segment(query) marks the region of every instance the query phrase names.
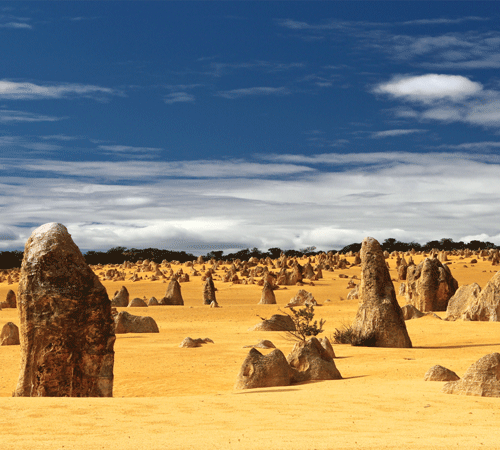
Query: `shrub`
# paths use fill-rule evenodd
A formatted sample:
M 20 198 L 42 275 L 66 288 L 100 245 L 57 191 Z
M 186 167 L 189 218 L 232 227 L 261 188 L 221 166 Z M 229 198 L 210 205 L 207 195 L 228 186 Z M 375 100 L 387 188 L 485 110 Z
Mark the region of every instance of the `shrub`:
M 342 324 L 340 329 L 336 328 L 332 336 L 333 342 L 337 344 L 349 344 L 353 346 L 361 346 L 372 347 L 376 345 L 376 336 L 373 332 L 367 335 L 357 335 L 354 331 L 351 325 L 346 324 Z
M 326 320 L 320 319 L 319 324 L 316 319 L 313 323 L 314 315 L 314 308 L 311 304 L 297 310 L 290 306 L 290 313 L 279 310 L 291 318 L 295 326 L 295 331 L 286 331 L 287 336 L 295 340 L 304 341 L 311 336 L 316 336 L 322 332 L 323 332 L 323 326 Z

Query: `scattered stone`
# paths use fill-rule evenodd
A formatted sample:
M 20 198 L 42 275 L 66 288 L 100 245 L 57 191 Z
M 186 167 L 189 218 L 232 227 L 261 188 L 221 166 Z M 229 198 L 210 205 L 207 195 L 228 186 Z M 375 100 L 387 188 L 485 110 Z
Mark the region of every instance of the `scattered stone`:
M 359 285 L 356 285 L 347 295 L 347 300 L 355 300 L 359 299 Z
M 279 349 L 275 349 L 267 355 L 263 355 L 256 349 L 252 348 L 243 363 L 239 373 L 237 379 L 234 389 L 238 390 L 279 386 L 286 386 L 290 385 L 292 371 L 283 353 Z
M 320 342 L 323 347 L 327 352 L 332 359 L 336 358 L 334 350 L 328 338 L 326 336 L 324 337 L 319 339 Z
M 117 307 L 127 307 L 129 303 L 129 293 L 125 286 L 121 286 L 123 287 L 119 291 L 115 292 L 115 294 L 111 302 L 112 306 Z
M 412 304 L 418 309 L 423 312 L 434 311 L 445 311 L 449 300 L 454 294 L 458 288 L 458 283 L 453 277 L 448 266 L 442 264 L 437 258 L 426 258 L 417 266 L 412 266 L 408 267 L 406 300 L 407 298 L 407 303 Z
M 311 306 L 318 306 L 317 302 L 312 294 L 312 293 L 305 291 L 307 290 L 300 289 L 295 296 L 291 298 L 289 302 L 285 307 Z
M 262 340 L 257 343 L 258 344 L 245 346 L 242 348 L 256 348 L 267 349 L 276 348 L 275 346 L 271 341 L 267 340 Z
M 151 297 L 148 301 L 147 306 L 158 306 L 159 304 L 159 303 L 155 296 Z
M 381 347 L 411 348 L 412 344 L 408 334 L 401 309 L 397 301 L 395 292 L 380 244 L 373 238 L 367 237 L 362 241 L 361 256 L 361 278 L 359 295 L 360 299 L 359 306 L 352 328 L 353 334 L 360 345 L 369 345 Z
M 332 357 L 329 353 L 322 345 L 316 337 L 312 337 L 306 341 L 300 341 L 295 344 L 292 351 L 287 358 L 289 365 L 297 371 L 292 372 L 292 383 L 296 383 L 314 380 L 325 380 L 342 379 L 341 375 L 336 367 Z
M 443 388 L 444 393 L 463 395 L 471 395 L 487 397 L 500 397 L 500 353 L 492 353 L 482 357 L 478 361 L 471 365 L 464 375 L 462 379 L 446 383 Z
M 215 300 L 211 302 L 210 305 L 211 308 L 218 308 L 220 307 L 216 301 Z
M 263 287 L 259 304 L 276 304 L 276 300 L 273 288 L 271 284 L 269 281 L 265 281 Z
M 19 328 L 13 322 L 9 322 L 4 325 L 0 334 L 0 346 L 9 345 L 20 345 L 19 332 Z
M 456 373 L 440 365 L 435 365 L 426 372 L 424 376 L 424 381 L 455 381 L 460 379 Z
M 136 316 L 131 314 L 126 311 L 121 311 L 114 317 L 115 327 L 115 334 L 136 333 L 159 333 L 159 329 L 155 321 L 152 317 L 146 316 Z
M 276 314 L 267 319 L 260 323 L 248 329 L 248 331 L 295 331 L 295 325 L 292 319 L 287 315 L 282 315 Z
M 186 337 L 181 343 L 179 346 L 181 348 L 193 348 L 200 347 L 203 345 L 201 344 L 210 343 L 215 343 L 210 338 L 206 338 L 202 339 L 203 338 L 193 339 L 189 337 Z
M 0 308 L 16 308 L 17 306 L 16 294 L 13 290 L 9 290 L 7 293 L 5 301 L 0 303 Z
M 135 298 L 133 298 L 128 305 L 128 307 L 147 307 L 147 303 L 142 299 L 137 297 Z
M 20 316 L 21 366 L 19 379 L 14 396 L 37 397 L 112 397 L 115 335 L 111 313 L 111 303 L 104 287 L 89 266 L 64 225 L 56 223 L 48 223 L 34 230 L 25 246 L 20 278 L 18 303 Z

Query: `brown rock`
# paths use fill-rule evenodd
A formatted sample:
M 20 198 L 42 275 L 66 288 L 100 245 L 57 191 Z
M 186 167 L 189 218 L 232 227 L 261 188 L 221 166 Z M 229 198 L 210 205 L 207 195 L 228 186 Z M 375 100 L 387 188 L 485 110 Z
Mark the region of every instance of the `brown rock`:
M 500 321 L 500 273 L 498 271 L 475 298 L 473 294 L 467 299 L 466 303 L 462 308 L 461 318 L 465 320 L 478 321 Z
M 203 302 L 205 305 L 209 305 L 214 301 L 217 303 L 215 291 L 215 287 L 213 281 L 211 277 L 208 277 L 205 282 L 203 289 Z
M 200 347 L 203 345 L 201 344 L 210 343 L 215 343 L 210 338 L 206 338 L 202 339 L 203 338 L 193 339 L 189 337 L 186 337 L 181 343 L 179 346 L 181 348 L 193 348 Z
M 115 334 L 136 333 L 159 333 L 158 327 L 156 323 L 152 317 L 144 316 L 136 316 L 129 313 L 125 311 L 121 311 L 114 317 L 115 327 Z
M 285 307 L 286 307 L 309 306 L 307 305 L 317 306 L 317 303 L 312 294 L 312 293 L 305 291 L 307 290 L 300 289 L 294 297 L 293 296 Z
M 111 397 L 113 384 L 114 344 L 115 338 L 110 302 L 105 288 L 90 268 L 65 227 L 56 223 L 49 223 L 35 229 L 26 243 L 21 271 L 18 302 L 20 315 L 21 355 L 21 370 L 15 396 L 30 396 Z
M 256 348 L 267 349 L 276 348 L 274 344 L 269 340 L 262 340 L 258 343 L 254 345 L 245 346 L 242 348 Z
M 300 341 L 295 344 L 292 352 L 288 355 L 287 360 L 290 366 L 297 370 L 292 373 L 292 383 L 296 383 L 314 380 L 325 380 L 342 379 L 340 373 L 336 367 L 332 357 L 326 349 L 322 345 L 316 337 L 312 337 L 306 341 Z
M 159 302 L 162 305 L 184 305 L 184 301 L 181 292 L 181 287 L 178 281 L 175 278 L 170 281 L 165 295 Z
M 405 305 L 401 308 L 405 322 L 406 320 L 417 319 L 423 317 L 425 314 L 418 310 L 415 306 L 409 304 Z
M 262 291 L 261 298 L 259 302 L 259 304 L 276 304 L 276 300 L 273 288 L 271 284 L 267 281 L 265 281 Z
M 135 298 L 134 298 L 129 302 L 128 307 L 147 307 L 147 303 L 142 299 L 137 297 Z
M 458 287 L 458 283 L 453 277 L 448 266 L 442 264 L 437 258 L 426 258 L 417 266 L 412 266 L 408 267 L 407 282 L 407 290 L 406 295 L 407 303 L 412 304 L 418 309 L 423 312 L 434 311 L 445 311 L 447 307 L 449 299 L 453 296 Z
M 359 285 L 356 285 L 347 295 L 347 300 L 354 300 L 359 299 Z
M 20 345 L 19 332 L 19 328 L 13 322 L 9 322 L 4 325 L 0 334 L 0 346 L 9 345 Z
M 275 349 L 267 355 L 263 355 L 256 349 L 252 348 L 243 363 L 239 373 L 237 379 L 234 389 L 236 390 L 290 385 L 292 371 L 284 355 L 279 349 Z
M 326 336 L 324 337 L 319 339 L 320 342 L 323 347 L 327 352 L 328 354 L 332 359 L 336 357 L 335 354 L 334 350 L 328 338 Z
M 465 311 L 473 304 L 475 304 L 478 297 L 481 292 L 481 287 L 476 283 L 460 286 L 453 296 L 450 299 L 446 311 L 446 320 L 453 321 L 459 319 L 463 319 Z
M 117 307 L 127 307 L 129 303 L 129 293 L 125 286 L 121 286 L 123 287 L 119 291 L 115 292 L 115 294 L 111 302 L 112 306 Z
M 492 353 L 482 357 L 478 361 L 471 365 L 464 375 L 462 379 L 446 383 L 443 388 L 444 393 L 463 395 L 471 395 L 487 397 L 500 397 L 500 353 Z
M 249 331 L 295 331 L 295 325 L 292 319 L 287 315 L 282 315 L 276 314 L 267 319 L 260 323 L 250 328 L 249 327 Z
M 148 301 L 147 306 L 158 306 L 159 304 L 158 299 L 157 301 L 156 297 L 152 296 Z
M 352 327 L 354 336 L 361 345 L 366 344 L 383 347 L 411 348 L 412 344 L 408 334 L 401 309 L 397 301 L 395 292 L 380 244 L 373 238 L 367 238 L 363 239 L 361 251 L 361 279 L 359 293 L 359 307 Z
M 16 308 L 17 306 L 16 294 L 13 290 L 9 290 L 7 293 L 5 301 L 0 303 L 0 307 L 3 308 Z
M 424 376 L 424 381 L 455 381 L 460 379 L 456 373 L 444 367 L 439 365 L 435 365 L 426 372 Z

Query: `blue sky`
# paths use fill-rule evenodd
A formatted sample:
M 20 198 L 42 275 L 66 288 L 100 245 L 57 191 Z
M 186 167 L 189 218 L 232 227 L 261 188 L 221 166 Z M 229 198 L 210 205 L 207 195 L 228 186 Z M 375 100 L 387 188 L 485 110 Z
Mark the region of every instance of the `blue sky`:
M 421 242 L 448 237 L 457 240 L 485 239 L 500 244 L 500 75 L 500 16 L 496 2 L 287 2 L 196 2 L 128 1 L 78 2 L 22 2 L 0 2 L 0 250 L 21 249 L 34 228 L 46 222 L 63 222 L 81 249 L 108 249 L 115 246 L 179 249 L 198 254 L 213 250 L 260 247 L 337 249 L 369 236 Z

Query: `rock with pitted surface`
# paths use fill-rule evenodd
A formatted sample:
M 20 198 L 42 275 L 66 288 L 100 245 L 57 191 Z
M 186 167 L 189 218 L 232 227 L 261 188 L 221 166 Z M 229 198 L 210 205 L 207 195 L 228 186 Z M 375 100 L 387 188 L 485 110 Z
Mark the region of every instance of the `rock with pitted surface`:
M 281 315 L 277 314 L 272 316 L 268 319 L 266 319 L 262 322 L 248 329 L 248 331 L 295 331 L 295 325 L 293 321 L 290 316 L 286 315 Z
M 158 306 L 159 304 L 159 303 L 155 296 L 151 297 L 148 301 L 147 306 Z
M 497 272 L 488 282 L 481 292 L 477 293 L 476 297 L 473 291 L 461 308 L 460 318 L 473 321 L 500 321 L 500 272 Z M 452 307 L 455 303 L 453 301 Z
M 478 361 L 471 365 L 464 375 L 462 379 L 446 383 L 443 387 L 443 393 L 463 395 L 471 395 L 487 397 L 500 397 L 500 353 L 492 353 L 482 357 Z
M 9 322 L 4 325 L 0 334 L 0 346 L 9 345 L 20 345 L 19 332 L 19 328 L 13 322 Z
M 332 359 L 336 357 L 335 354 L 334 350 L 328 338 L 326 336 L 324 337 L 319 339 L 320 342 L 323 347 L 327 352 L 328 354 Z
M 341 379 L 342 377 L 335 364 L 331 355 L 322 345 L 316 337 L 312 337 L 305 341 L 300 341 L 296 343 L 287 358 L 289 365 L 295 370 L 292 375 L 292 383 L 296 383 L 314 380 L 326 380 Z
M 56 223 L 48 223 L 34 230 L 25 246 L 18 294 L 18 303 L 20 319 L 21 363 L 20 376 L 14 396 L 97 397 L 112 397 L 115 332 L 111 312 L 111 303 L 104 287 L 88 265 L 64 225 Z
M 129 313 L 125 311 L 121 311 L 116 315 L 114 316 L 115 328 L 115 334 L 136 333 L 159 333 L 159 329 L 155 321 L 152 317 L 146 316 L 136 316 Z
M 450 299 L 446 311 L 446 320 L 452 321 L 465 318 L 464 315 L 465 311 L 473 304 L 475 304 L 477 299 L 481 292 L 480 286 L 476 283 L 471 283 L 473 284 L 460 286 L 453 296 Z
M 121 290 L 116 292 L 111 302 L 112 306 L 115 307 L 127 307 L 129 303 L 129 293 L 125 286 L 122 286 Z
M 236 390 L 290 385 L 293 371 L 289 365 L 283 353 L 279 349 L 275 349 L 267 355 L 263 355 L 256 349 L 252 348 L 243 363 L 239 373 L 237 379 L 234 389 Z
M 158 302 L 162 305 L 184 305 L 184 301 L 181 292 L 181 287 L 179 283 L 175 277 L 169 283 L 165 296 Z
M 407 331 L 402 311 L 397 301 L 395 292 L 380 244 L 373 238 L 367 237 L 362 241 L 361 256 L 361 279 L 359 293 L 359 307 L 352 327 L 355 340 L 359 345 L 370 345 L 380 347 L 411 348 L 412 344 Z
M 425 314 L 418 310 L 415 306 L 409 304 L 405 305 L 401 308 L 405 322 L 406 320 L 417 319 L 423 317 Z
M 265 281 L 263 287 L 259 304 L 276 304 L 276 300 L 273 288 L 271 284 L 269 281 Z
M 426 372 L 424 376 L 424 381 L 455 381 L 460 379 L 456 373 L 440 365 L 435 365 Z
M 417 266 L 408 266 L 406 298 L 408 304 L 412 304 L 418 309 L 423 312 L 434 311 L 446 311 L 449 299 L 453 296 L 458 288 L 458 282 L 454 279 L 448 266 L 443 264 L 436 258 L 426 258 Z

